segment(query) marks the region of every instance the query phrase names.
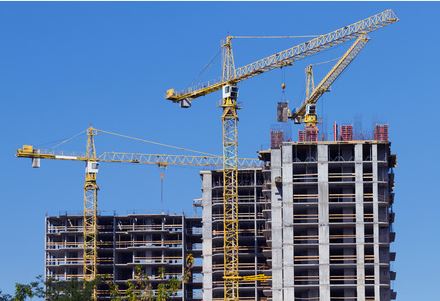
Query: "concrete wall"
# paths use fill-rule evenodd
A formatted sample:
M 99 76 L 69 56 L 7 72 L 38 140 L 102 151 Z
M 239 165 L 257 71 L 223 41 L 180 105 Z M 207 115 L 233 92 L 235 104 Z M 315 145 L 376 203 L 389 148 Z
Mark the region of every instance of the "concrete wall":
M 202 228 L 202 251 L 203 263 L 202 267 L 203 281 L 203 301 L 211 301 L 213 297 L 212 271 L 212 176 L 211 172 L 207 171 L 201 171 L 202 181 Z

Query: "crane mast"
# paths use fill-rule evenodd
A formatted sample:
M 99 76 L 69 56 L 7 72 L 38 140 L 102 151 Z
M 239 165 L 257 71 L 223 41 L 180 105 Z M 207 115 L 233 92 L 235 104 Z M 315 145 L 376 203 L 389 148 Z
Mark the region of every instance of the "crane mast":
M 238 117 L 237 112 L 238 108 L 237 103 L 238 89 L 235 84 L 223 85 L 222 109 L 223 109 L 222 117 L 223 169 L 223 177 L 224 181 L 223 190 L 223 217 L 224 267 L 224 284 L 225 300 L 231 301 L 238 300 L 239 296 L 239 269 L 238 254 L 239 250 L 238 237 L 238 160 L 238 128 L 237 130 Z M 235 77 L 235 69 L 231 42 L 231 38 L 227 37 L 226 42 L 223 48 L 224 53 L 222 78 L 224 82 L 228 81 Z
M 308 41 L 268 56 L 239 68 L 235 68 L 231 41 L 235 36 L 227 36 L 223 48 L 222 80 L 201 85 L 178 92 L 172 88 L 166 91 L 165 98 L 179 104 L 184 108 L 190 107 L 193 100 L 197 98 L 222 89 L 222 119 L 223 169 L 224 183 L 223 191 L 224 225 L 224 239 L 223 243 L 224 261 L 224 301 L 239 301 L 239 282 L 246 278 L 239 275 L 238 232 L 239 223 L 238 216 L 238 189 L 237 182 L 238 168 L 237 164 L 238 132 L 237 128 L 238 118 L 237 112 L 238 108 L 237 103 L 238 92 L 237 83 L 269 71 L 291 65 L 297 61 L 327 49 L 341 44 L 349 40 L 355 39 L 362 35 L 398 21 L 397 16 L 389 9 L 329 33 L 318 36 Z M 263 275 L 257 275 L 251 278 L 255 281 L 268 279 Z
M 98 170 L 98 164 L 96 160 L 96 151 L 94 137 L 96 134 L 96 130 L 91 127 L 87 129 L 86 163 L 86 167 L 84 189 L 84 200 L 83 223 L 83 276 L 85 281 L 92 281 L 96 279 L 97 271 L 97 237 L 98 233 L 97 228 L 97 212 L 98 192 L 99 188 L 96 181 Z M 93 291 L 93 300 L 97 300 L 96 286 Z

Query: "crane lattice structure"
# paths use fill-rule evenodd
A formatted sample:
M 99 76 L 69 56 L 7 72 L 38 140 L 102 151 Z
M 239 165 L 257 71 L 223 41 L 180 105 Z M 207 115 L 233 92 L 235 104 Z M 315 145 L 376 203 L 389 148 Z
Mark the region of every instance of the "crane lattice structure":
M 361 34 L 350 47 L 325 76 L 315 88 L 314 84 L 313 71 L 312 65 L 307 66 L 306 71 L 306 98 L 303 102 L 293 113 L 289 113 L 288 117 L 292 119 L 297 123 L 304 123 L 309 127 L 316 127 L 318 120 L 315 106 L 322 95 L 326 92 L 328 92 L 331 86 L 342 73 L 358 55 L 368 42 L 369 40 L 366 34 Z
M 224 190 L 223 188 L 224 250 L 224 301 L 239 301 L 239 282 L 244 278 L 239 275 L 238 259 L 238 189 L 237 184 L 238 164 L 238 132 L 237 128 L 238 116 L 238 107 L 237 103 L 238 93 L 237 83 L 271 70 L 293 65 L 295 62 L 327 49 L 341 44 L 398 21 L 397 17 L 393 11 L 389 9 L 382 12 L 326 34 L 320 35 L 308 41 L 268 56 L 239 68 L 235 68 L 232 47 L 232 40 L 241 36 L 227 36 L 223 45 L 222 80 L 212 83 L 207 83 L 178 92 L 174 89 L 166 90 L 166 98 L 181 105 L 184 108 L 190 107 L 193 100 L 197 98 L 222 89 L 222 129 Z M 254 279 L 266 279 L 260 275 Z
M 211 155 L 196 155 L 154 154 L 133 153 L 125 152 L 105 152 L 97 154 L 95 146 L 95 137 L 98 132 L 110 133 L 90 127 L 87 130 L 87 141 L 85 154 L 73 155 L 60 151 L 46 151 L 35 148 L 31 145 L 25 145 L 15 153 L 18 158 L 28 158 L 32 159 L 32 166 L 36 168 L 40 167 L 41 159 L 68 161 L 76 161 L 85 162 L 86 167 L 85 172 L 84 192 L 83 231 L 83 279 L 87 281 L 94 281 L 98 275 L 97 266 L 98 256 L 97 252 L 98 246 L 97 240 L 98 234 L 97 216 L 98 208 L 98 195 L 97 174 L 100 163 L 126 163 L 148 165 L 156 165 L 160 167 L 175 166 L 189 166 L 219 168 L 223 168 L 223 157 Z M 261 161 L 256 158 L 237 158 L 236 162 L 240 167 L 247 168 L 253 168 L 261 166 Z M 95 287 L 93 294 L 93 300 L 97 300 L 97 291 Z

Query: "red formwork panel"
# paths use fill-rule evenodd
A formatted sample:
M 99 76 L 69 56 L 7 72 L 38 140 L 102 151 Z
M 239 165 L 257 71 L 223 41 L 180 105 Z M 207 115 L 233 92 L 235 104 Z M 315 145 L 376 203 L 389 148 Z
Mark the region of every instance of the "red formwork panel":
M 307 127 L 305 131 L 305 141 L 310 142 L 317 142 L 318 140 L 318 128 L 314 127 Z
M 374 133 L 374 140 L 383 141 L 388 141 L 389 137 L 388 132 L 388 125 L 386 124 L 378 124 L 375 126 Z
M 343 141 L 352 141 L 353 139 L 353 126 L 351 125 L 341 125 L 340 130 L 340 140 Z
M 300 142 L 304 142 L 306 138 L 306 135 L 305 130 L 299 130 L 298 133 L 298 141 Z
M 271 130 L 271 148 L 280 148 L 284 139 L 284 132 L 279 130 Z

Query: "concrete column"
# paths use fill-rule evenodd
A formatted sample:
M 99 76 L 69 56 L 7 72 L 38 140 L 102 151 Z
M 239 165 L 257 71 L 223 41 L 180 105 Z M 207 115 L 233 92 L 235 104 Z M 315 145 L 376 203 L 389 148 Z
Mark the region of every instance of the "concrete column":
M 48 250 L 48 240 L 49 228 L 50 228 L 48 216 L 46 214 L 45 219 L 45 239 L 44 243 L 45 249 L 44 272 L 44 278 L 42 278 L 46 281 L 48 280 L 48 276 L 49 274 L 47 260 L 50 259 L 50 254 Z M 78 258 L 80 257 L 77 254 Z
M 363 167 L 363 144 L 355 144 L 355 198 L 356 206 L 355 204 L 356 220 L 356 259 L 357 267 L 356 265 L 357 281 L 357 301 L 365 301 L 365 253 L 364 249 L 365 245 L 364 216 L 364 202 Z
M 372 144 L 372 162 L 373 184 L 372 190 L 373 194 L 373 222 L 374 250 L 374 288 L 375 300 L 378 301 L 380 300 L 380 273 L 379 250 L 379 215 L 378 192 L 378 153 L 377 144 Z
M 254 170 L 253 175 L 253 186 L 254 208 L 254 274 L 256 275 L 258 274 L 257 269 L 258 271 L 258 238 L 257 240 L 258 234 L 258 229 L 257 220 L 258 208 L 257 204 L 258 200 L 257 193 L 257 174 L 256 170 Z M 258 301 L 258 282 L 256 281 L 254 285 L 254 297 L 255 295 L 254 301 Z
M 328 174 L 328 145 L 317 145 L 318 165 L 318 201 L 319 199 L 318 208 L 319 224 L 318 228 L 319 240 L 319 287 L 320 301 L 330 301 L 330 263 L 329 234 L 329 197 Z
M 202 181 L 202 253 L 203 263 L 202 267 L 203 281 L 203 301 L 212 301 L 213 295 L 213 284 L 212 275 L 213 271 L 212 264 L 212 173 L 209 171 L 201 171 Z
M 283 295 L 285 300 L 294 300 L 294 261 L 293 232 L 293 178 L 292 155 L 292 145 L 282 145 L 282 192 L 283 230 L 282 229 L 283 237 L 282 246 L 283 252 L 283 269 L 284 275 L 283 283 L 284 291 Z
M 276 184 L 276 180 L 281 178 L 281 149 L 271 149 L 271 228 L 272 250 L 272 301 L 283 301 L 283 264 L 282 243 L 282 196 Z
M 117 219 L 114 213 L 113 218 L 113 231 L 112 235 L 113 253 L 113 283 L 115 282 L 116 278 L 116 249 L 117 243 L 116 245 L 117 239 L 116 235 L 117 223 Z
M 182 240 L 181 255 L 182 265 L 181 272 L 182 278 L 184 277 L 185 269 L 185 263 L 186 249 L 186 233 L 185 220 L 186 218 L 184 214 L 182 214 L 181 224 L 182 228 Z M 182 295 L 182 301 L 185 301 L 186 299 L 186 286 L 183 280 L 182 283 L 181 291 Z M 192 229 L 189 230 L 192 231 Z

